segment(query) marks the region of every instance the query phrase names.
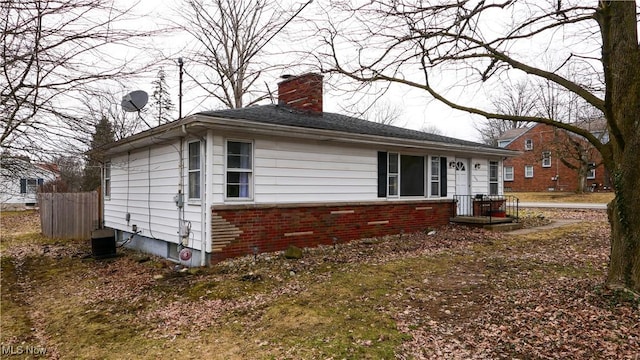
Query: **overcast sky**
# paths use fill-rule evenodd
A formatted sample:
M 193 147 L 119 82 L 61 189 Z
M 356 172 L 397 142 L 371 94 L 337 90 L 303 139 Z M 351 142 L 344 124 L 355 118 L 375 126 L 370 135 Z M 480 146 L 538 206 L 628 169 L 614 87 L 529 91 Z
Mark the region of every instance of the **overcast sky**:
M 394 125 L 420 130 L 425 127 L 436 127 L 445 135 L 478 142 L 479 136 L 474 127 L 481 117 L 453 110 L 427 96 L 423 91 L 395 85 L 381 100 L 383 103 L 403 108 L 402 117 Z M 188 49 L 197 46 L 187 37 L 178 36 L 153 40 L 155 45 L 161 48 L 165 54 L 173 54 L 172 59 L 161 64 L 167 74 L 167 82 L 170 88 L 174 103 L 177 108 L 178 68 L 176 60 L 179 55 L 185 57 L 185 76 L 183 104 L 183 115 L 205 110 L 211 110 L 221 105 L 212 102 L 212 98 L 204 98 L 201 91 L 195 88 L 189 80 L 189 75 L 197 71 L 186 57 L 187 51 L 179 51 L 183 48 Z M 178 21 L 180 17 L 175 11 L 181 7 L 181 0 L 141 0 L 137 12 L 145 14 L 143 22 L 152 27 L 160 23 L 162 18 Z M 297 47 L 304 47 L 308 42 L 299 43 L 299 39 L 291 39 L 301 32 L 299 26 L 305 26 L 292 22 L 283 32 L 277 35 L 265 49 L 277 53 L 278 46 Z M 346 113 L 343 109 L 351 107 L 355 97 L 325 87 L 324 111 Z M 311 18 L 320 18 L 323 0 L 316 0 L 301 12 L 300 17 Z M 281 73 L 277 72 L 265 75 L 259 82 L 261 87 L 266 83 L 273 92 L 277 88 L 276 84 Z M 487 104 L 488 100 L 485 94 L 466 91 L 464 94 L 465 100 Z M 151 93 L 151 78 L 144 81 L 131 84 L 127 91 L 141 89 Z M 302 6 L 306 1 L 285 0 L 277 2 L 284 8 L 288 8 L 294 11 Z M 292 73 L 308 71 L 309 70 L 298 67 Z M 533 54 L 536 49 L 531 49 Z
M 436 127 L 445 135 L 470 140 L 479 140 L 473 125 L 474 116 L 454 110 L 429 98 L 421 91 L 395 85 L 381 99 L 382 103 L 403 108 L 402 117 L 393 125 L 419 130 L 426 126 Z M 178 73 L 177 57 L 182 55 L 179 49 L 197 46 L 187 36 L 174 36 L 152 40 L 153 44 L 161 49 L 166 54 L 173 54 L 172 61 L 166 61 L 160 64 L 167 74 L 167 81 L 176 109 L 178 101 Z M 145 26 L 152 27 L 162 23 L 162 18 L 179 21 L 175 10 L 180 8 L 181 0 L 141 0 L 135 11 L 144 15 Z M 211 109 L 221 105 L 212 103 L 210 99 L 204 99 L 202 94 L 189 80 L 189 76 L 185 73 L 183 96 L 183 115 Z M 330 112 L 345 113 L 344 109 L 352 106 L 357 99 L 325 85 L 324 110 Z M 292 22 L 286 29 L 271 41 L 276 47 L 290 42 L 289 34 L 296 34 L 296 24 Z M 124 92 L 139 89 L 152 93 L 151 78 L 147 77 L 142 80 L 137 80 L 128 84 Z M 319 0 L 315 0 L 301 14 L 309 17 L 320 16 Z M 273 73 L 264 77 L 260 83 L 268 83 L 272 92 L 277 88 L 278 76 L 283 74 Z M 280 5 L 294 10 L 306 3 L 306 1 L 280 1 Z M 186 54 L 184 68 L 186 72 L 194 72 L 193 64 L 189 64 Z M 303 67 L 296 71 L 304 72 Z

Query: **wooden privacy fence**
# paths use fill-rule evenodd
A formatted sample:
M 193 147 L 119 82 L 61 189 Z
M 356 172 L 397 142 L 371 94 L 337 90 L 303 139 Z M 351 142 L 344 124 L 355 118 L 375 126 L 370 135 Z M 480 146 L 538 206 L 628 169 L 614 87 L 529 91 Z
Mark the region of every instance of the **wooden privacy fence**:
M 97 228 L 99 224 L 99 200 L 98 191 L 93 192 L 73 193 L 40 193 L 39 198 L 40 216 L 42 233 L 46 236 L 52 238 L 75 239 L 82 239 L 86 240 L 91 238 L 91 231 Z

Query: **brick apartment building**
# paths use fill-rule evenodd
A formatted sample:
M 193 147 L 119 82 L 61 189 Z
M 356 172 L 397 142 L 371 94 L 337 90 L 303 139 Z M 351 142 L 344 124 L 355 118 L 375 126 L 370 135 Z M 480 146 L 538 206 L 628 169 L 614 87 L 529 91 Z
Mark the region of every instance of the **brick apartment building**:
M 610 179 L 602 164 L 599 152 L 584 139 L 568 132 L 545 124 L 538 124 L 534 126 L 509 130 L 498 139 L 498 146 L 522 152 L 519 156 L 505 160 L 503 173 L 504 187 L 505 192 L 577 191 L 580 186 L 580 176 L 584 177 L 584 191 L 605 191 L 611 189 Z M 606 141 L 607 134 L 602 122 L 592 122 L 588 125 L 593 128 L 592 132 Z M 581 162 L 580 157 L 583 162 L 589 162 L 589 167 L 583 170 L 584 174 L 580 175 L 578 169 Z

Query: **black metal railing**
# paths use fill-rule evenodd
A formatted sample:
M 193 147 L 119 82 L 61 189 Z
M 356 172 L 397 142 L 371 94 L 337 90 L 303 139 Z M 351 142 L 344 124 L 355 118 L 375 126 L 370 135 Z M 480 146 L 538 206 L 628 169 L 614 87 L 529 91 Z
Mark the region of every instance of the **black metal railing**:
M 491 224 L 493 218 L 504 218 L 509 217 L 517 221 L 519 220 L 519 199 L 511 195 L 490 195 L 478 194 L 476 195 L 454 195 L 453 217 L 459 216 L 482 217 L 488 217 Z

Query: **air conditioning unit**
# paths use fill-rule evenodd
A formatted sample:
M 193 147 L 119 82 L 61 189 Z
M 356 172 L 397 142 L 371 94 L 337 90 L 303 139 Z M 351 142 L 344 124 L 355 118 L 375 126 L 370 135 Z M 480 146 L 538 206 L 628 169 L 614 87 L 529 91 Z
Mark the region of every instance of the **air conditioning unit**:
M 91 234 L 91 240 L 92 254 L 93 258 L 98 259 L 110 258 L 116 256 L 116 246 L 115 233 L 113 229 L 100 229 L 94 230 Z

